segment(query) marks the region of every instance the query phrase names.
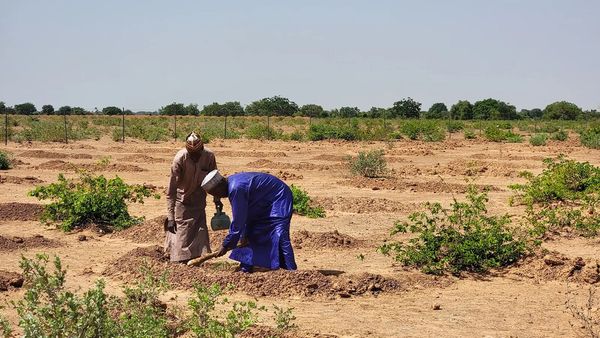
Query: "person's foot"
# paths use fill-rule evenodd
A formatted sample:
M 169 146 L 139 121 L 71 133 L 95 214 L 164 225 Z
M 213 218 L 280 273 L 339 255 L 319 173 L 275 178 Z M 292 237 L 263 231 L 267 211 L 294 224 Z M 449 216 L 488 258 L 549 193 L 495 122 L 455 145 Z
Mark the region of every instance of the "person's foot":
M 241 263 L 240 266 L 240 271 L 246 273 L 252 273 L 253 271 L 253 267 L 254 266 Z

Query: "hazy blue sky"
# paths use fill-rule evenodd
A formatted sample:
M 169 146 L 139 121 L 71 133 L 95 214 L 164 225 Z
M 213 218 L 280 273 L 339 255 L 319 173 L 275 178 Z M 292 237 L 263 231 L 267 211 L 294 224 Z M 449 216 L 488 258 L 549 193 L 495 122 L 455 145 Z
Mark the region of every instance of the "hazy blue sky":
M 89 109 L 115 104 L 134 110 L 154 110 L 173 101 L 203 105 L 216 101 L 236 100 L 244 104 L 263 97 L 278 95 L 288 97 L 299 104 L 318 103 L 325 107 L 354 106 L 365 109 L 375 106 L 387 107 L 401 98 L 409 96 L 423 103 L 424 110 L 435 102 L 455 103 L 459 99 L 476 100 L 489 97 L 500 98 L 520 108 L 542 107 L 556 100 L 572 101 L 586 109 L 600 107 L 600 0 L 431 1 L 280 1 L 142 1 L 106 0 L 98 1 L 0 0 L 0 100 L 10 105 L 31 100 L 40 109 L 43 104 L 82 106 Z

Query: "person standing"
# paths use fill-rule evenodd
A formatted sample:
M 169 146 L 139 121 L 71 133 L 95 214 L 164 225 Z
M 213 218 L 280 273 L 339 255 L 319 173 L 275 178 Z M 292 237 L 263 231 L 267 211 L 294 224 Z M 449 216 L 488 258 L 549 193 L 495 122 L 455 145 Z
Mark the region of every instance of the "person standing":
M 165 242 L 165 252 L 170 255 L 170 261 L 184 263 L 189 260 L 211 252 L 205 214 L 206 200 L 206 193 L 201 187 L 201 183 L 207 174 L 217 168 L 215 156 L 211 151 L 205 148 L 203 142 L 197 134 L 193 132 L 186 137 L 185 148 L 178 151 L 172 162 L 170 178 L 167 190 L 167 218 L 165 226 L 166 237 Z M 223 205 L 216 197 L 214 201 L 216 205 Z
M 202 188 L 216 198 L 228 197 L 232 208 L 232 220 L 228 234 L 224 240 L 218 256 L 224 255 L 227 251 L 232 250 L 230 258 L 239 262 L 242 272 L 251 272 L 255 266 L 273 270 L 281 268 L 289 270 L 297 270 L 290 235 L 290 224 L 293 211 L 293 196 L 289 187 L 277 177 L 265 173 L 247 172 L 237 173 L 226 178 L 220 175 L 218 171 L 214 170 L 207 175 L 202 183 Z

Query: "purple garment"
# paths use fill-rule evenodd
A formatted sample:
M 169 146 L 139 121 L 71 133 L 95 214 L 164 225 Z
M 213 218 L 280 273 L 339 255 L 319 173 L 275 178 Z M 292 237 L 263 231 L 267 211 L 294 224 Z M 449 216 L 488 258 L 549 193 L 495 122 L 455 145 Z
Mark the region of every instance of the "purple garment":
M 232 220 L 229 232 L 222 245 L 229 249 L 235 248 L 240 238 L 246 237 L 249 244 L 245 247 L 233 249 L 230 258 L 243 264 L 263 267 L 271 269 L 284 269 L 293 270 L 297 268 L 290 238 L 290 223 L 293 211 L 293 198 L 291 190 L 284 182 L 272 175 L 262 173 L 246 172 L 232 175 L 228 177 L 228 184 L 229 198 L 232 208 Z

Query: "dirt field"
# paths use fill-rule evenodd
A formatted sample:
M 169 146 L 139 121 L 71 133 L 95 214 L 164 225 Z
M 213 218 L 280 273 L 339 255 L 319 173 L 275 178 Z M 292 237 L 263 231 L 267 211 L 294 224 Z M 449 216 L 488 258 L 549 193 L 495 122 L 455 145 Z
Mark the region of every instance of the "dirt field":
M 534 147 L 528 144 L 506 144 L 454 138 L 441 143 L 427 143 L 414 141 L 380 142 L 292 142 L 241 140 L 214 141 L 207 146 L 215 152 L 219 168 L 227 175 L 242 171 L 266 171 L 303 188 L 326 209 L 327 218 L 315 219 L 293 216 L 292 237 L 299 269 L 295 272 L 279 271 L 245 275 L 234 270 L 225 257 L 201 268 L 174 266 L 164 261 L 160 254 L 163 236 L 160 219 L 165 213 L 166 201 L 149 199 L 145 204 L 130 206 L 132 214 L 146 216 L 144 225 L 115 234 L 103 235 L 91 230 L 67 234 L 43 226 L 36 220 L 40 213 L 39 202 L 26 195 L 36 184 L 54 182 L 60 172 L 74 178 L 76 167 L 97 170 L 111 176 L 117 174 L 129 183 L 151 184 L 163 191 L 168 181 L 169 163 L 181 145 L 171 142 L 152 144 L 132 141 L 122 144 L 105 139 L 64 145 L 56 143 L 12 144 L 2 148 L 22 162 L 13 169 L 0 172 L 0 303 L 22 297 L 18 277 L 20 256 L 44 252 L 59 255 L 68 269 L 68 284 L 75 289 L 86 288 L 99 278 L 105 278 L 109 290 L 116 290 L 135 273 L 142 259 L 146 259 L 157 269 L 170 271 L 170 281 L 174 287 L 166 301 L 184 303 L 193 282 L 233 284 L 232 299 L 257 298 L 259 304 L 293 307 L 301 334 L 310 336 L 318 333 L 344 337 L 575 337 L 580 324 L 574 320 L 565 304 L 586 294 L 588 287 L 598 281 L 599 240 L 576 237 L 556 239 L 543 245 L 551 251 L 547 257 L 529 258 L 516 267 L 477 277 L 434 277 L 401 266 L 375 250 L 388 237 L 395 220 L 404 219 L 425 201 L 439 201 L 445 204 L 464 193 L 469 180 L 479 185 L 490 187 L 491 212 L 517 214 L 524 210 L 508 206 L 509 184 L 523 181 L 517 175 L 523 169 L 539 173 L 543 167 L 542 159 L 563 153 L 574 159 L 600 165 L 600 151 L 580 147 L 573 134 L 568 142 L 549 142 L 548 146 Z M 352 178 L 344 162 L 345 157 L 366 149 L 384 149 L 392 173 L 385 179 Z M 212 248 L 216 250 L 224 233 L 211 233 Z M 16 315 L 10 308 L 4 310 L 11 321 L 16 322 Z M 206 214 L 214 212 L 210 203 Z

